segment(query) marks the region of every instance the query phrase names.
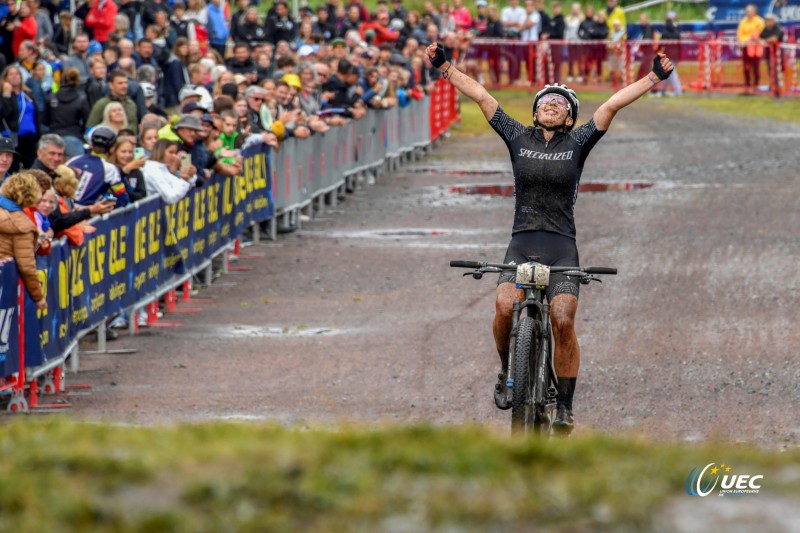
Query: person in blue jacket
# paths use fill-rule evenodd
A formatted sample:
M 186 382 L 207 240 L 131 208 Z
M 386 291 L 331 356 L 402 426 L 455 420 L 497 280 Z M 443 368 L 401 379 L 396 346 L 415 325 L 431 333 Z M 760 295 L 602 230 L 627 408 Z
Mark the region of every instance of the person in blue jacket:
M 226 44 L 230 34 L 225 18 L 224 10 L 221 4 L 220 0 L 211 0 L 207 7 L 208 23 L 209 43 L 211 47 L 218 51 L 222 57 L 225 57 L 226 48 Z

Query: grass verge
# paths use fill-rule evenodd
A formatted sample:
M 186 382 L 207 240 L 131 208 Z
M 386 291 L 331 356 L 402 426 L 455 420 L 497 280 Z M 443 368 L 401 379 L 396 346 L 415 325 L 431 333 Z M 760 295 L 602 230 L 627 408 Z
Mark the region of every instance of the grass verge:
M 730 464 L 738 474 L 764 474 L 762 494 L 747 498 L 796 498 L 800 491 L 800 477 L 796 473 L 800 452 L 776 453 L 722 444 L 688 446 L 595 436 L 558 440 L 503 438 L 484 429 L 422 426 L 374 429 L 304 430 L 272 426 L 213 423 L 150 428 L 79 423 L 60 418 L 16 420 L 4 425 L 0 443 L 4 452 L 0 467 L 0 526 L 5 531 L 109 530 L 120 531 L 447 531 L 529 530 L 534 524 L 549 531 L 651 531 L 655 515 L 676 498 L 688 499 L 683 486 L 691 469 L 713 462 Z
M 783 99 L 779 100 L 762 95 L 758 96 L 696 95 L 689 94 L 665 100 L 652 100 L 651 103 L 666 111 L 693 108 L 726 115 L 777 120 L 796 123 L 800 122 L 800 99 Z M 525 90 L 497 90 L 491 92 L 506 112 L 527 126 L 532 123 L 531 110 L 533 94 Z M 453 130 L 454 136 L 470 136 L 493 133 L 478 106 L 466 98 L 461 96 L 461 125 Z M 594 108 L 609 98 L 613 92 L 601 92 L 579 91 L 578 95 L 581 100 L 581 109 Z M 579 123 L 585 122 L 588 118 L 584 112 L 579 119 Z M 641 100 L 633 105 L 643 105 L 645 101 Z

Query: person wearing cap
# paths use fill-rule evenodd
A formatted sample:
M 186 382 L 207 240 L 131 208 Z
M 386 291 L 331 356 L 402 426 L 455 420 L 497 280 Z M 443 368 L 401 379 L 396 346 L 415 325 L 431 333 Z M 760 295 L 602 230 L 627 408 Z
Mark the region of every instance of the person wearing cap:
M 124 71 L 118 70 L 114 70 L 109 75 L 109 80 L 108 85 L 109 95 L 100 99 L 93 105 L 85 125 L 90 128 L 100 123 L 103 119 L 103 114 L 107 104 L 113 102 L 117 102 L 121 104 L 128 122 L 128 126 L 134 129 L 138 127 L 138 120 L 137 107 L 135 102 L 127 96 L 128 90 L 128 76 Z
M 107 160 L 111 150 L 116 143 L 117 136 L 113 130 L 105 126 L 97 126 L 88 133 L 88 140 L 90 147 L 90 153 L 74 157 L 68 161 L 67 165 L 80 170 L 80 182 L 74 197 L 74 201 L 77 205 L 90 206 L 108 194 L 112 194 L 116 199 L 116 207 L 122 207 L 128 205 L 130 200 L 118 169 Z
M 359 28 L 359 34 L 362 40 L 366 40 L 366 33 L 373 30 L 375 35 L 372 41 L 372 44 L 379 46 L 385 43 L 393 43 L 397 41 L 399 37 L 399 33 L 390 26 L 390 16 L 388 12 L 384 12 L 378 14 L 375 20 L 361 24 Z
M 91 110 L 85 92 L 80 89 L 80 76 L 78 70 L 73 67 L 68 69 L 64 74 L 61 87 L 58 91 L 53 93 L 49 96 L 45 110 L 44 122 L 48 125 L 51 133 L 61 136 L 65 145 L 64 155 L 69 158 L 84 154 L 82 135 L 85 128 L 87 118 Z
M 10 174 L 9 170 L 13 164 L 15 156 L 19 156 L 18 152 L 16 151 L 14 142 L 10 137 L 0 136 L 0 183 L 7 178 Z
M 294 42 L 297 32 L 297 24 L 293 21 L 289 15 L 289 9 L 285 0 L 277 0 L 274 5 L 274 14 L 268 17 L 266 23 L 266 40 L 274 45 L 281 41 Z
M 180 144 L 180 151 L 192 154 L 195 141 L 202 130 L 202 126 L 200 118 L 191 114 L 182 114 L 177 122 L 167 124 L 158 131 L 158 140 L 165 139 L 176 142 Z M 193 158 L 193 164 L 195 168 L 194 172 L 197 173 L 199 168 L 195 163 Z
M 532 99 L 532 125 L 526 126 L 505 113 L 495 98 L 480 84 L 447 61 L 443 47 L 434 42 L 426 50 L 430 62 L 452 86 L 477 104 L 485 118 L 507 146 L 514 171 L 516 198 L 511 240 L 503 263 L 527 262 L 535 255 L 540 263 L 549 266 L 579 266 L 574 215 L 577 187 L 587 159 L 592 149 L 605 135 L 617 113 L 646 94 L 656 85 L 670 76 L 673 66 L 668 57 L 660 54 L 654 58 L 652 70 L 644 77 L 620 90 L 599 106 L 587 123 L 575 128 L 581 106 L 576 93 L 564 85 L 547 85 Z M 557 377 L 556 414 L 553 426 L 556 431 L 568 434 L 574 427 L 572 404 L 580 362 L 580 350 L 574 327 L 578 304 L 579 286 L 573 278 L 556 273 L 551 275 L 546 295 L 549 302 L 555 349 L 554 369 Z M 511 405 L 507 383 L 512 310 L 513 303 L 524 299 L 523 291 L 517 289 L 512 275 L 500 274 L 496 291 L 496 312 L 493 324 L 493 332 L 501 367 L 493 397 L 498 408 L 507 410 Z

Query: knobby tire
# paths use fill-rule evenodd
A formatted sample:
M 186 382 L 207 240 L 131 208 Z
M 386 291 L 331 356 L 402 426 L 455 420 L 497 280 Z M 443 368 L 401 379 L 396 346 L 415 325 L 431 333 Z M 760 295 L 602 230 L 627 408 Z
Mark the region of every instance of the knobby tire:
M 533 379 L 532 370 L 536 368 L 537 355 L 540 351 L 541 329 L 541 322 L 535 320 L 528 316 L 523 316 L 519 322 L 514 353 L 514 366 L 511 370 L 514 383 L 512 390 L 512 433 L 521 433 L 533 428 L 535 417 L 534 406 L 532 405 Z

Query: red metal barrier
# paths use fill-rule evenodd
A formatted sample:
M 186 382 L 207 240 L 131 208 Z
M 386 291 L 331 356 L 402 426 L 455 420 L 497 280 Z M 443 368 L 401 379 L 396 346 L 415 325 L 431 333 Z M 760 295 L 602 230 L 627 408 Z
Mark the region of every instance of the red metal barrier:
M 797 46 L 790 37 L 790 42 L 765 46 L 763 57 L 748 64 L 751 74 L 751 88 L 745 87 L 744 65 L 741 46 L 729 30 L 716 35 L 709 32 L 684 35 L 684 39 L 673 41 L 636 40 L 619 42 L 605 41 L 553 41 L 525 42 L 503 39 L 476 39 L 466 61 L 466 71 L 490 88 L 521 86 L 534 90 L 546 84 L 565 83 L 585 89 L 618 89 L 639 79 L 649 72 L 654 54 L 658 51 L 664 51 L 676 65 L 676 75 L 660 88 L 666 92 L 680 94 L 682 88 L 677 80 L 684 79 L 695 91 L 768 94 L 777 97 L 798 95 L 797 68 Z M 438 122 L 432 130 L 434 138 L 443 130 Z M 757 87 L 752 88 L 756 73 L 758 78 Z
M 433 92 L 431 94 L 429 117 L 430 119 L 430 129 L 431 141 L 439 138 L 443 132 L 450 128 L 453 123 L 460 122 L 459 101 L 458 92 L 447 80 L 441 79 L 436 82 Z

